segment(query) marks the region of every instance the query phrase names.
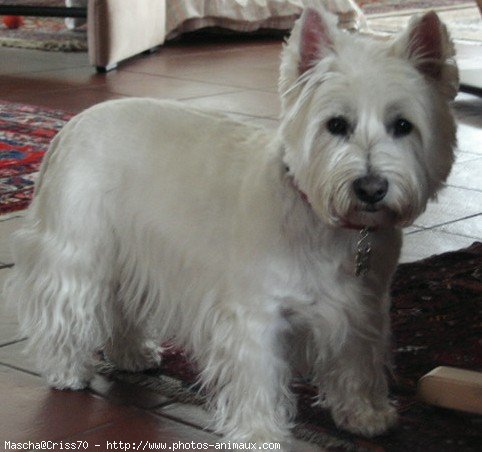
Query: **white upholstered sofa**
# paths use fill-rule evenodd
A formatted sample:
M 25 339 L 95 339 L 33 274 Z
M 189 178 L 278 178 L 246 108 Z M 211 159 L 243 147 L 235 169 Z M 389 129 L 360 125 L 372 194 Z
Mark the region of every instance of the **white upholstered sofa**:
M 90 62 L 100 71 L 105 71 L 115 67 L 118 62 L 137 54 L 148 51 L 162 44 L 166 38 L 173 38 L 183 33 L 206 27 L 219 27 L 241 32 L 251 32 L 265 28 L 283 30 L 289 30 L 306 4 L 316 5 L 318 2 L 337 14 L 342 27 L 356 29 L 362 25 L 363 15 L 354 0 L 88 0 L 88 42 Z M 70 0 L 69 3 L 85 5 L 85 0 Z
M 165 21 L 166 5 L 165 0 L 88 0 L 88 43 L 90 63 L 96 67 L 98 71 L 106 71 L 116 67 L 118 62 L 140 53 L 148 51 L 162 44 L 165 38 Z

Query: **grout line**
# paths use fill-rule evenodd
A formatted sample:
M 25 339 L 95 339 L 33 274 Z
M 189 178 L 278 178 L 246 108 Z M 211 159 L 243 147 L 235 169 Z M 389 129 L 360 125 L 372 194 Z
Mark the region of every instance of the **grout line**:
M 247 47 L 243 45 L 238 47 L 232 47 L 228 44 L 225 44 L 225 47 L 220 47 L 213 49 L 206 50 L 206 47 L 200 47 L 197 49 L 189 50 L 179 53 L 163 54 L 163 50 L 168 51 L 177 51 L 178 49 L 187 48 L 182 44 L 177 46 L 161 45 L 158 52 L 154 53 L 167 59 L 177 60 L 192 57 L 204 57 L 208 54 L 222 55 L 226 54 L 231 55 L 234 53 L 239 53 L 251 50 L 262 50 L 271 49 L 274 45 L 278 45 L 279 47 L 278 53 L 280 54 L 282 50 L 282 46 L 284 42 L 284 38 L 279 40 L 268 43 L 256 43 L 256 45 Z M 141 61 L 141 54 L 139 54 L 140 58 L 136 61 Z M 133 59 L 137 57 L 137 55 L 133 57 Z
M 238 115 L 248 117 L 246 118 L 260 119 L 264 119 L 262 120 L 268 119 L 270 120 L 279 122 L 280 121 L 279 118 L 270 116 L 272 117 L 260 116 L 246 113 L 242 113 L 226 111 L 226 113 L 234 115 Z
M 175 100 L 180 101 L 204 98 L 219 95 L 231 94 L 241 92 L 244 90 L 239 89 L 232 91 L 221 92 L 213 94 L 209 94 L 197 96 L 181 97 L 167 98 L 163 97 L 143 96 L 132 94 L 119 93 L 114 89 L 108 89 L 105 91 L 112 94 L 119 95 L 126 97 L 140 97 L 154 99 L 165 100 L 169 100 L 173 101 Z M 98 89 L 103 88 L 102 86 Z M 224 84 L 220 86 L 225 86 Z M 225 87 L 228 88 L 228 86 Z
M 417 225 L 415 222 L 414 227 L 425 229 L 423 230 L 437 228 L 441 226 L 446 226 L 447 224 L 451 224 L 456 223 L 460 221 L 469 220 L 472 218 L 479 217 L 477 216 L 482 215 L 482 212 L 478 212 L 471 215 L 467 215 L 466 217 L 458 218 L 455 220 L 450 220 L 443 223 L 432 225 L 434 226 L 425 226 Z
M 479 192 L 482 192 L 482 189 L 472 188 L 457 185 L 449 184 L 445 184 L 446 187 L 452 187 L 467 190 Z
M 418 229 L 407 232 L 406 231 L 403 235 L 404 237 L 407 236 L 411 235 L 415 233 L 423 231 L 424 229 L 419 226 L 413 225 L 411 226 L 415 228 L 420 228 Z
M 173 416 L 168 414 L 162 413 L 153 410 L 152 414 L 158 417 L 165 418 L 166 418 L 172 421 L 183 424 L 196 429 L 201 430 L 205 432 L 219 436 L 212 430 L 207 427 L 203 427 L 183 419 L 178 417 Z
M 0 222 L 4 222 L 10 220 L 20 218 L 24 218 L 24 215 L 20 214 L 19 215 L 19 211 L 14 211 L 14 212 L 3 214 L 5 215 L 0 215 Z M 25 211 L 25 210 L 26 209 L 22 210 Z
M 21 342 L 25 341 L 28 338 L 26 337 L 22 337 L 20 338 L 11 340 L 0 344 L 0 348 L 15 344 Z M 1 364 L 1 360 L 0 362 Z
M 482 158 L 482 155 L 476 153 L 465 151 L 459 151 L 455 156 L 455 160 L 454 165 L 463 165 L 465 164 Z M 458 161 L 459 157 L 464 157 L 464 153 L 467 158 L 466 159 L 462 161 Z
M 428 231 L 446 235 L 449 236 L 458 237 L 466 239 L 470 239 L 476 241 L 481 241 L 481 239 L 480 238 L 462 234 L 458 233 L 454 233 L 446 231 L 445 231 L 441 229 L 434 230 L 437 228 L 426 228 L 414 231 L 405 234 L 405 236 L 410 236 L 419 233 Z
M 106 394 L 96 390 L 89 385 L 84 389 L 92 394 L 112 403 L 119 403 L 125 406 L 133 407 L 140 410 L 149 411 L 155 410 L 176 403 L 173 399 L 169 399 L 161 393 L 158 393 L 163 397 L 169 400 L 159 403 L 151 407 L 145 407 L 137 405 L 133 403 L 127 403 L 124 401 L 114 401 Z M 103 375 L 96 372 L 95 374 L 96 376 Z M 134 383 L 128 383 L 129 385 L 136 386 Z
M 450 220 L 439 224 L 436 224 L 431 226 L 427 226 L 417 225 L 415 222 L 412 226 L 420 228 L 423 230 L 427 230 L 436 228 L 450 224 L 469 219 L 482 215 L 482 212 L 477 212 L 479 213 L 469 215 L 465 217 L 459 218 L 454 220 Z M 419 231 L 415 231 L 413 232 L 417 232 Z
M 0 76 L 11 77 L 18 77 L 27 78 L 31 74 L 42 74 L 47 72 L 52 73 L 58 71 L 77 69 L 85 68 L 90 66 L 86 65 L 82 65 L 80 66 L 76 65 L 74 66 L 60 67 L 60 68 L 44 70 L 23 71 L 15 72 L 1 73 Z M 93 74 L 95 74 L 96 73 L 94 69 L 93 70 Z
M 481 242 L 481 238 L 461 233 L 457 233 L 457 234 L 451 232 L 445 231 L 439 231 L 441 232 L 449 235 L 461 237 L 473 240 L 474 241 Z
M 223 92 L 198 96 L 191 96 L 183 98 L 176 98 L 177 100 L 182 101 L 197 99 L 199 99 L 216 96 L 221 95 L 232 94 L 239 93 L 244 91 L 246 90 L 241 89 L 237 89 L 233 91 L 231 91 Z M 222 86 L 226 86 L 227 89 L 229 87 L 225 85 L 224 85 L 220 85 Z
M 153 72 L 139 71 L 125 70 L 125 72 L 135 73 L 139 73 L 153 76 L 162 77 L 189 82 L 202 83 L 210 85 L 224 86 L 228 87 L 237 88 L 243 91 L 251 91 L 264 92 L 274 94 L 278 91 L 270 91 L 266 89 L 260 88 L 242 86 L 217 82 L 212 82 L 208 81 L 176 76 L 151 73 Z
M 0 365 L 25 373 L 27 373 L 27 374 L 41 378 L 41 375 L 32 371 L 27 370 L 23 368 L 18 367 L 13 365 L 2 362 L 0 362 Z
M 230 119 L 237 121 L 257 120 L 261 120 L 263 121 L 267 120 L 269 121 L 278 122 L 279 124 L 279 120 L 272 117 L 260 116 L 252 115 L 244 113 L 237 112 L 224 110 L 213 110 L 223 114 L 224 114 Z M 268 129 L 275 131 L 276 127 L 271 128 Z M 253 121 L 252 124 L 255 125 L 257 124 Z M 241 116 L 241 118 L 237 117 Z
M 101 429 L 115 425 L 117 422 L 132 418 L 136 416 L 136 414 L 131 414 L 123 417 L 116 418 L 108 422 L 103 423 L 79 432 L 74 433 L 70 436 L 61 439 L 60 441 L 67 442 L 77 438 L 83 435 L 89 434 Z M 129 408 L 135 408 L 130 406 L 129 406 Z M 126 407 L 128 405 L 123 405 Z M 104 440 L 101 441 L 104 442 Z M 114 402 L 109 402 L 112 403 Z

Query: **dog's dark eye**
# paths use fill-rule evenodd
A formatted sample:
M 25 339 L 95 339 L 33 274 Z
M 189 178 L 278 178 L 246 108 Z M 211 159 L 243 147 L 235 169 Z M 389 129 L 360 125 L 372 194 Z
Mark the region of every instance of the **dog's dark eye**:
M 413 124 L 409 121 L 403 118 L 398 118 L 393 124 L 393 134 L 395 138 L 403 137 L 409 134 L 410 134 L 413 129 Z
M 349 127 L 350 127 L 348 122 L 347 119 L 342 116 L 337 116 L 339 117 L 334 117 L 328 120 L 327 124 L 327 128 L 329 132 L 333 135 L 338 135 L 343 136 L 347 135 L 349 131 Z

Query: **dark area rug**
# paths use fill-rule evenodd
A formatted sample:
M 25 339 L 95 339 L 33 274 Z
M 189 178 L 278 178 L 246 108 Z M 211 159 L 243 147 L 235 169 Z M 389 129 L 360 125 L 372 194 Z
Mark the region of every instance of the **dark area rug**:
M 362 438 L 336 429 L 327 411 L 313 405 L 314 388 L 299 378 L 291 386 L 298 398 L 298 425 L 293 432 L 295 436 L 323 446 L 329 451 L 383 451 L 406 452 L 412 451 L 437 452 L 475 452 L 481 450 L 482 438 L 482 416 L 473 415 L 434 407 L 423 403 L 416 398 L 416 387 L 418 379 L 433 368 L 442 365 L 482 371 L 482 243 L 476 242 L 469 248 L 432 257 L 420 261 L 399 266 L 392 285 L 393 306 L 391 312 L 393 328 L 393 351 L 396 377 L 391 386 L 391 394 L 397 404 L 400 415 L 400 423 L 392 432 L 372 439 Z M 151 388 L 179 402 L 202 405 L 204 397 L 195 391 L 196 369 L 182 351 L 171 349 L 164 354 L 162 368 L 139 373 L 117 372 L 109 363 L 100 363 L 98 370 L 112 378 Z

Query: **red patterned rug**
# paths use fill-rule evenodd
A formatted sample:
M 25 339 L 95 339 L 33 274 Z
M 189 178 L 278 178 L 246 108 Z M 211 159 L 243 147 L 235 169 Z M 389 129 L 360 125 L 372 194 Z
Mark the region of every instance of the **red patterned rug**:
M 363 438 L 337 429 L 326 410 L 313 405 L 313 399 L 316 394 L 314 388 L 301 378 L 293 380 L 292 389 L 297 397 L 299 414 L 293 434 L 297 437 L 317 444 L 332 452 L 350 451 L 381 452 L 480 452 L 482 441 L 482 416 L 473 415 L 426 405 L 416 398 L 416 385 L 419 378 L 437 366 L 451 366 L 482 371 L 482 243 L 476 242 L 469 248 L 432 257 L 420 261 L 399 266 L 392 285 L 392 303 L 393 348 L 396 380 L 391 384 L 391 395 L 397 404 L 400 417 L 399 425 L 388 433 L 371 439 Z M 128 373 L 115 370 L 109 363 L 99 363 L 98 371 L 111 378 L 151 389 L 178 402 L 203 406 L 203 396 L 198 394 L 192 386 L 196 379 L 196 370 L 184 353 L 172 349 L 164 354 L 161 368 L 139 373 Z M 206 413 L 199 422 L 199 427 L 204 427 Z
M 50 141 L 63 126 L 73 115 L 66 112 L 21 104 L 11 103 L 0 101 L 0 214 L 3 214 L 26 208 L 32 197 L 33 187 L 42 158 L 48 148 Z

